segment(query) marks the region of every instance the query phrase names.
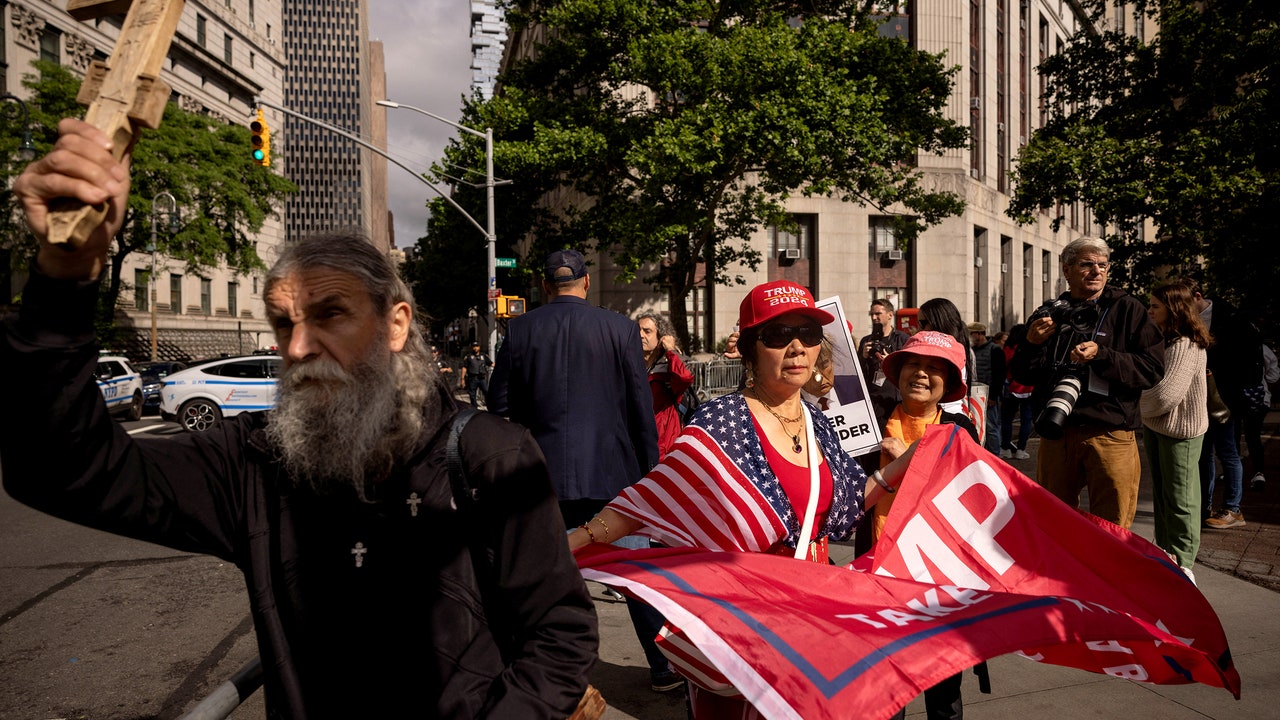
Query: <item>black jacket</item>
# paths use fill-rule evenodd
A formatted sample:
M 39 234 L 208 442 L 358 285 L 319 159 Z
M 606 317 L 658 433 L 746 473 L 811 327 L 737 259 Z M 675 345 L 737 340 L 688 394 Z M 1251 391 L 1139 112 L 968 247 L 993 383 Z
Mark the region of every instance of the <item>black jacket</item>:
M 1208 350 L 1207 361 L 1209 371 L 1213 373 L 1217 389 L 1234 414 L 1244 417 L 1245 398 L 1243 393 L 1247 389 L 1259 387 L 1263 381 L 1262 343 L 1260 334 L 1238 310 L 1225 301 L 1212 300 L 1211 323 L 1209 329 L 1214 341 Z
M 1097 301 L 1100 318 L 1093 332 L 1084 336 L 1062 325 L 1053 336 L 1039 346 L 1026 341 L 1019 344 L 1010 365 L 1010 375 L 1016 382 L 1034 386 L 1033 407 L 1042 407 L 1060 377 L 1058 362 L 1069 361 L 1070 348 L 1090 339 L 1098 344 L 1098 355 L 1085 367 L 1108 385 L 1109 393 L 1089 392 L 1088 379 L 1066 423 L 1072 426 L 1091 426 L 1105 428 L 1138 429 L 1142 424 L 1138 405 L 1141 391 L 1157 384 L 1164 375 L 1164 341 L 1157 327 L 1150 320 L 1142 303 L 1118 288 L 1107 285 Z M 1070 299 L 1069 293 L 1063 293 L 1061 299 Z
M 211 554 L 235 563 L 244 573 L 261 656 L 269 717 L 567 717 L 582 694 L 598 641 L 595 611 L 568 548 L 542 454 L 528 432 L 489 414 L 469 423 L 460 446 L 470 482 L 480 492 L 479 513 L 457 510 L 443 456 L 448 424 L 433 430 L 423 449 L 379 485 L 376 502 L 362 503 L 351 494 L 322 496 L 293 486 L 274 459 L 263 434 L 270 414 L 256 413 L 229 418 L 209 432 L 166 439 L 132 439 L 109 417 L 94 380 L 95 354 L 91 324 L 97 284 L 56 282 L 36 274 L 27 286 L 20 319 L 8 318 L 0 349 L 0 366 L 23 380 L 9 397 L 15 406 L 49 411 L 0 419 L 0 454 L 5 488 L 17 500 L 67 520 L 183 550 Z M 472 563 L 471 547 L 491 555 L 492 561 Z
M 881 377 L 877 385 L 877 375 L 881 369 L 879 358 L 873 354 L 866 358 L 861 357 L 861 348 L 874 337 L 869 334 L 858 341 L 859 360 L 869 396 L 878 423 L 882 429 L 893 411 L 901 400 L 901 396 L 895 383 Z M 892 352 L 900 350 L 911 337 L 905 333 L 895 328 L 885 340 Z

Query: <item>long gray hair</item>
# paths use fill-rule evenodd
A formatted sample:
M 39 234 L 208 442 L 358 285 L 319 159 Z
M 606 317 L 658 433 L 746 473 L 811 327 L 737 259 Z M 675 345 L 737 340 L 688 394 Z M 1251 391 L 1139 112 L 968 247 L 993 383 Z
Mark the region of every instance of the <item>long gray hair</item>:
M 394 397 L 388 399 L 396 405 L 385 427 L 348 427 L 346 431 L 354 435 L 369 434 L 365 439 L 373 455 L 383 459 L 372 463 L 381 467 L 365 467 L 363 471 L 376 477 L 390 470 L 390 464 L 407 458 L 442 420 L 442 410 L 439 391 L 442 385 L 437 365 L 432 359 L 417 321 L 410 321 L 404 349 L 391 355 L 390 382 L 394 384 Z M 379 316 L 386 317 L 394 305 L 403 302 L 414 305 L 411 292 L 387 257 L 378 251 L 364 235 L 356 231 L 337 231 L 308 237 L 286 247 L 266 277 L 264 295 L 269 294 L 275 285 L 289 277 L 317 270 L 327 270 L 346 274 L 360 282 Z M 332 469 L 342 476 L 359 476 L 360 468 L 352 467 L 344 470 Z M 306 428 L 295 428 L 300 435 Z

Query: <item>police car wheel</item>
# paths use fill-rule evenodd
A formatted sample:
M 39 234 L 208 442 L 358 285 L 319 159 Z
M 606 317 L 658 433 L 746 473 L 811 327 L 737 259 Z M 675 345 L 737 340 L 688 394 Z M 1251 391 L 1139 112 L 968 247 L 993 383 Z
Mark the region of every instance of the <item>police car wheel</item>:
M 184 404 L 179 412 L 179 421 L 185 430 L 192 432 L 202 432 L 211 428 L 221 420 L 221 412 L 215 404 L 209 401 L 201 399 L 195 399 Z
M 137 421 L 141 419 L 143 414 L 143 409 L 144 399 L 141 391 L 136 391 L 131 401 L 127 414 L 127 418 L 132 421 Z

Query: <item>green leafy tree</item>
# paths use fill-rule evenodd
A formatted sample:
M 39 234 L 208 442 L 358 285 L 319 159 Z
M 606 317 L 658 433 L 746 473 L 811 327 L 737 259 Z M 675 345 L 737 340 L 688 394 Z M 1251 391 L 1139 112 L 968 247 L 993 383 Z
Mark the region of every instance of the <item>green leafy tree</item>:
M 180 218 L 173 229 L 165 212 L 157 212 L 156 252 L 185 263 L 188 272 L 199 273 L 223 264 L 241 274 L 266 267 L 256 252 L 254 237 L 287 195 L 298 190 L 292 182 L 253 163 L 248 153 L 250 134 L 246 127 L 221 123 L 207 116 L 186 112 L 170 102 L 159 129 L 143 131 L 134 148 L 131 169 L 132 182 L 128 210 L 110 262 L 110 282 L 104 284 L 100 305 L 102 322 L 110 326 L 119 293 L 126 287 L 121 270 L 130 253 L 151 251 L 153 199 L 161 192 L 170 192 L 176 199 Z M 28 75 L 23 83 L 31 92 L 32 121 L 40 154 L 46 152 L 57 139 L 56 124 L 63 116 L 83 116 L 84 109 L 74 102 L 80 81 L 58 64 L 36 62 L 38 74 Z M 36 245 L 21 226 L 20 213 L 9 212 L 6 241 L 25 250 L 18 254 L 29 259 Z
M 867 2 L 579 0 L 514 0 L 508 9 L 513 38 L 539 38 L 528 57 L 515 61 L 501 76 L 499 93 L 491 102 L 470 101 L 464 110 L 464 123 L 494 128 L 496 167 L 516 184 L 499 190 L 500 239 L 534 238 L 526 257 L 537 258 L 554 247 L 600 248 L 622 269 L 621 280 L 635 279 L 651 262 L 660 270 L 642 279 L 665 291 L 682 346 L 689 347 L 685 300 L 703 266 L 710 267 L 716 283 L 742 282 L 734 267 L 756 268 L 761 256 L 748 245 L 751 234 L 767 223 L 786 225 L 785 202 L 792 194 L 833 196 L 896 213 L 902 242 L 963 207 L 956 195 L 923 191 L 914 165 L 918 151 L 935 152 L 963 146 L 967 132 L 942 116 L 953 78 L 941 57 L 915 50 L 900 39 L 883 36 Z M 446 151 L 446 167 L 479 168 L 480 142 L 464 137 Z
M 1121 33 L 1080 31 L 1063 52 L 1048 59 L 1041 68 L 1047 80 L 1047 104 L 1060 109 L 1020 152 L 1010 216 L 1030 223 L 1040 209 L 1082 200 L 1107 227 L 1121 282 L 1138 291 L 1166 272 L 1193 273 L 1208 281 L 1215 293 L 1259 311 L 1278 309 L 1273 277 L 1280 262 L 1276 208 L 1280 206 L 1280 39 L 1280 5 L 1264 0 L 1142 0 L 1130 4 L 1160 31 L 1145 41 Z M 1111 17 L 1115 7 L 1099 0 L 1085 0 L 1094 21 Z M 1144 239 L 1138 230 L 1144 218 L 1154 220 L 1158 237 Z

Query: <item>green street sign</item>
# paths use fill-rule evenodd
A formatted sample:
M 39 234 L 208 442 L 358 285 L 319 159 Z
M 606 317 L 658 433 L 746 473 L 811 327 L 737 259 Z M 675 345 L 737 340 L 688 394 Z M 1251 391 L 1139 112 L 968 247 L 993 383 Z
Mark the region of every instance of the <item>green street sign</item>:
M 516 258 L 504 258 L 500 257 L 496 259 L 496 268 L 516 268 Z

